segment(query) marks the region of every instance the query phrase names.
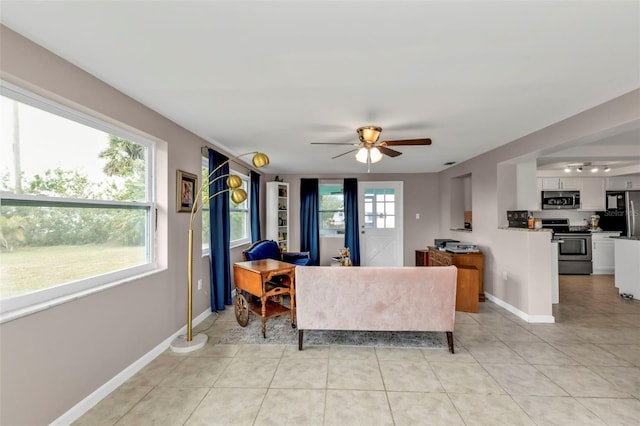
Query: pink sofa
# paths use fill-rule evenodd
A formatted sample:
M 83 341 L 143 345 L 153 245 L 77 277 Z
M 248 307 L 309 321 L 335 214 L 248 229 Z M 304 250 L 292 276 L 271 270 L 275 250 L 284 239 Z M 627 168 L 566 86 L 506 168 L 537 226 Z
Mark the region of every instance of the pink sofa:
M 375 331 L 437 331 L 446 333 L 450 352 L 454 353 L 453 336 L 455 313 L 457 268 L 453 266 L 441 267 L 341 267 L 319 266 L 297 266 L 295 280 L 297 325 L 299 333 L 299 350 L 302 350 L 304 330 L 352 330 Z

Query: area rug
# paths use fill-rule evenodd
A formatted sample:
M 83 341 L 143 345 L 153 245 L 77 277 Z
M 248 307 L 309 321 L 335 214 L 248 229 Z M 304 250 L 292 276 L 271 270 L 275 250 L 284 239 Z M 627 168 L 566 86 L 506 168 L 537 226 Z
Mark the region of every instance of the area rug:
M 391 347 L 438 348 L 447 348 L 447 340 L 444 332 L 353 331 L 319 330 L 304 330 L 303 346 L 312 345 L 333 345 Z M 245 328 L 236 323 L 232 324 L 222 335 L 218 341 L 219 344 L 275 344 L 298 345 L 298 330 L 291 327 L 289 315 L 281 316 L 267 319 L 266 328 L 266 338 L 263 338 L 260 319 L 254 316 L 250 317 L 249 323 Z

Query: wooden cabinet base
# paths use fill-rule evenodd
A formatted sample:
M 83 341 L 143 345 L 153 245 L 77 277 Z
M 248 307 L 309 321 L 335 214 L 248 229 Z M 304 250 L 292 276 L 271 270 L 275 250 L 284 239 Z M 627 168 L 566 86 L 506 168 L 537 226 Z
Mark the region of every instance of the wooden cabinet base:
M 459 266 L 458 269 L 456 296 L 456 311 L 478 313 L 479 311 L 478 285 L 479 281 L 478 276 L 479 272 L 476 267 Z
M 460 275 L 460 269 L 467 267 L 476 269 L 478 273 L 469 273 L 477 278 L 475 278 L 477 284 L 477 297 L 479 302 L 485 302 L 485 296 L 483 287 L 484 267 L 484 257 L 482 252 L 472 252 L 464 254 L 459 254 L 441 251 L 434 247 L 429 247 L 428 254 L 428 266 L 446 266 L 453 265 L 459 268 L 458 274 Z M 458 286 L 460 283 L 460 278 L 458 280 Z

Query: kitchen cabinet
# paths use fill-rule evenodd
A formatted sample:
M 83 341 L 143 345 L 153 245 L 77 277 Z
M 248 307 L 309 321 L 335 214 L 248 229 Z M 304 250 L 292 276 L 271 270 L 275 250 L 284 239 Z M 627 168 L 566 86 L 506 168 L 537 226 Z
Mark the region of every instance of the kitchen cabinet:
M 541 190 L 579 190 L 581 185 L 580 179 L 575 178 L 566 178 L 553 177 L 549 178 L 541 178 Z
M 601 232 L 592 234 L 592 275 L 609 274 L 613 274 L 615 266 L 614 245 L 614 239 L 609 238 L 613 236 L 619 236 L 620 232 Z
M 625 176 L 618 176 L 607 178 L 606 183 L 606 190 L 621 190 L 636 189 L 640 189 L 640 175 L 629 175 Z
M 605 210 L 605 189 L 604 178 L 597 178 L 586 178 L 582 179 L 581 200 L 581 204 L 580 209 L 585 210 Z
M 289 184 L 281 182 L 267 182 L 266 187 L 266 238 L 272 240 L 277 241 L 281 251 L 287 251 L 289 234 Z

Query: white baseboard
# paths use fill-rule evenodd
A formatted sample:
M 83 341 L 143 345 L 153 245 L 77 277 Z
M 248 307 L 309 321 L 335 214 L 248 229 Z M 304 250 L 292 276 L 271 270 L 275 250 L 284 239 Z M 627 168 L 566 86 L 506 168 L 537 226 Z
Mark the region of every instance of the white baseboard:
M 188 330 L 186 325 L 165 340 L 119 373 L 107 382 L 51 423 L 51 425 L 58 426 L 67 425 L 71 424 L 78 419 L 99 402 L 156 358 L 158 356 L 167 350 L 174 339 Z M 211 311 L 208 307 L 205 311 L 192 320 L 192 326 L 195 327 L 210 315 Z
M 506 302 L 500 299 L 489 293 L 485 292 L 485 295 L 487 299 L 517 316 L 527 322 L 532 323 L 555 323 L 555 319 L 553 315 L 530 315 L 518 309 Z

